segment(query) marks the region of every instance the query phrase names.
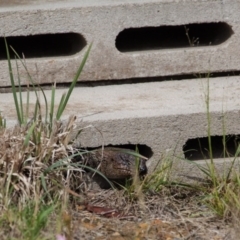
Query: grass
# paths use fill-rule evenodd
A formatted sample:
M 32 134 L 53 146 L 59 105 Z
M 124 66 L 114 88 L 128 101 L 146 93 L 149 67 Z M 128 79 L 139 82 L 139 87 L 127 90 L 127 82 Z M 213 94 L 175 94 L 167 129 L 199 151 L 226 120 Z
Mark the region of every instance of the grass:
M 205 99 L 207 111 L 208 134 L 209 153 L 210 163 L 207 164 L 207 167 L 204 172 L 210 181 L 210 186 L 206 190 L 206 197 L 204 200 L 212 210 L 216 212 L 219 215 L 223 217 L 228 217 L 231 215 L 230 206 L 233 202 L 233 200 L 236 201 L 236 196 L 239 195 L 239 172 L 233 176 L 234 172 L 234 165 L 238 158 L 240 153 L 240 146 L 238 146 L 234 157 L 228 170 L 224 170 L 222 174 L 217 171 L 213 156 L 211 138 L 211 123 L 210 104 L 209 95 L 210 97 L 209 86 L 209 79 L 207 82 L 207 91 L 205 95 Z M 226 147 L 225 128 L 224 115 L 223 118 L 223 142 L 224 152 L 223 154 L 224 158 L 228 156 Z M 239 211 L 239 207 L 240 200 L 238 204 L 235 201 L 235 210 Z
M 202 173 L 206 180 L 206 184 L 199 186 L 199 190 L 201 191 L 202 195 L 201 201 L 205 204 L 215 213 L 219 216 L 225 219 L 228 219 L 235 215 L 234 213 L 239 212 L 240 201 L 239 197 L 240 183 L 240 176 L 238 170 L 234 166 L 238 159 L 240 152 L 240 146 L 238 145 L 234 156 L 233 156 L 228 168 L 222 169 L 222 172 L 219 172 L 213 156 L 212 144 L 211 133 L 211 125 L 210 102 L 209 98 L 210 94 L 209 89 L 209 75 L 208 78 L 205 95 L 206 113 L 207 120 L 208 152 L 208 156 L 203 156 L 203 159 L 205 159 L 205 165 L 200 165 L 195 162 L 187 161 L 191 164 L 195 164 Z M 224 113 L 223 116 L 223 120 L 222 124 L 223 128 L 223 158 L 226 159 L 230 157 L 227 150 L 226 145 L 227 140 L 225 136 L 226 136 L 226 125 L 224 119 Z
M 71 210 L 75 203 L 82 203 L 87 200 L 81 192 L 81 187 L 84 183 L 82 166 L 71 162 L 77 151 L 73 147 L 70 136 L 75 126 L 75 117 L 71 116 L 66 124 L 61 124 L 61 119 L 72 92 L 87 60 L 91 49 L 91 44 L 87 50 L 68 91 L 62 96 L 57 109 L 54 109 L 55 104 L 56 83 L 52 86 L 50 103 L 49 103 L 41 86 L 37 86 L 28 71 L 26 64 L 15 51 L 12 47 L 11 49 L 16 55 L 16 65 L 19 60 L 28 74 L 29 86 L 33 89 L 36 99 L 33 116 L 29 116 L 29 101 L 31 92 L 27 90 L 27 100 L 25 110 L 22 95 L 21 82 L 17 66 L 17 82 L 14 75 L 7 42 L 5 41 L 8 60 L 9 72 L 18 121 L 18 125 L 11 129 L 6 128 L 7 122 L 0 111 L 0 137 L 3 144 L 0 144 L 0 183 L 1 187 L 0 194 L 0 206 L 2 210 L 0 216 L 0 223 L 1 235 L 7 235 L 11 239 L 56 239 L 55 235 L 64 233 L 66 239 L 73 239 Z M 238 172 L 233 168 L 240 151 L 239 145 L 233 159 L 232 164 L 225 174 L 219 174 L 216 168 L 211 147 L 211 125 L 209 81 L 208 82 L 205 97 L 208 129 L 209 157 L 210 161 L 206 161 L 206 166 L 197 165 L 199 169 L 208 180 L 208 184 L 198 187 L 188 184 L 171 180 L 173 161 L 172 155 L 163 157 L 157 168 L 142 181 L 140 181 L 137 168 L 132 182 L 123 187 L 124 195 L 130 202 L 126 200 L 127 204 L 140 203 L 141 206 L 146 207 L 146 196 L 165 193 L 167 188 L 172 195 L 179 191 L 185 192 L 187 189 L 202 196 L 199 202 L 207 205 L 213 212 L 224 219 L 239 222 L 240 216 L 240 177 Z M 139 163 L 139 154 L 136 148 L 136 167 Z M 40 93 L 44 100 L 44 109 L 40 103 Z M 224 137 L 223 141 L 225 157 L 226 144 L 226 140 Z M 225 136 L 225 125 L 223 121 L 223 136 Z M 81 150 L 78 154 L 85 154 Z M 48 231 L 50 225 L 51 232 Z
M 0 232 L 1 236 L 8 236 L 7 240 L 8 239 L 27 239 L 32 240 L 49 239 L 56 239 L 55 236 L 62 232 L 63 228 L 64 228 L 69 237 L 71 234 L 71 228 L 69 225 L 69 217 L 67 212 L 62 210 L 60 203 L 53 203 L 49 205 L 40 204 L 40 206 L 34 202 L 29 201 L 27 204 L 19 206 L 9 208 L 1 214 L 0 219 Z M 48 230 L 50 226 L 51 231 Z
M 16 54 L 17 76 L 17 82 L 15 79 L 9 52 L 9 48 L 5 38 L 5 43 L 8 60 L 8 65 L 13 95 L 18 121 L 18 125 L 11 129 L 6 128 L 6 120 L 0 114 L 0 127 L 2 144 L 1 149 L 0 178 L 0 206 L 4 211 L 0 217 L 3 223 L 12 224 L 16 226 L 21 233 L 22 239 L 37 239 L 40 233 L 46 226 L 48 217 L 56 210 L 59 200 L 61 203 L 61 211 L 64 211 L 64 207 L 67 209 L 70 188 L 82 180 L 81 169 L 71 163 L 72 156 L 68 156 L 75 151 L 71 145 L 71 140 L 69 136 L 74 127 L 75 116 L 70 117 L 66 125 L 63 125 L 60 120 L 68 102 L 72 92 L 81 73 L 91 50 L 91 44 L 86 52 L 67 93 L 63 94 L 56 110 L 54 109 L 55 103 L 56 82 L 52 87 L 52 92 L 51 101 L 49 106 L 44 92 L 41 87 L 36 85 L 29 73 L 25 63 L 12 47 L 11 50 Z M 28 75 L 29 82 L 28 86 L 33 88 L 36 99 L 33 116 L 29 116 L 29 107 L 30 91 L 27 91 L 27 99 L 25 110 L 23 101 L 18 68 L 18 60 L 23 65 Z M 45 107 L 45 114 L 42 114 L 42 108 L 39 98 L 40 92 L 43 96 Z
M 17 201 L 23 202 L 41 197 L 42 202 L 51 202 L 55 199 L 61 198 L 62 185 L 69 185 L 69 180 L 76 170 L 74 166 L 71 166 L 71 162 L 68 157 L 71 150 L 69 135 L 74 127 L 74 117 L 70 118 L 65 127 L 59 121 L 65 108 L 76 83 L 84 66 L 91 49 L 90 45 L 80 65 L 67 93 L 63 95 L 54 116 L 54 109 L 55 83 L 52 89 L 51 106 L 49 112 L 46 97 L 40 86 L 36 87 L 34 82 L 29 73 L 27 67 L 14 50 L 12 49 L 25 68 L 28 74 L 30 83 L 34 90 L 36 96 L 36 100 L 34 114 L 30 120 L 28 114 L 29 96 L 27 97 L 26 110 L 23 107 L 22 94 L 20 84 L 18 88 L 19 92 L 17 93 L 14 76 L 12 70 L 12 66 L 9 54 L 9 48 L 5 39 L 10 77 L 17 116 L 19 124 L 13 129 L 4 131 L 2 137 L 6 143 L 10 146 L 3 158 L 0 168 L 3 175 L 3 179 L 2 183 L 4 191 L 2 195 L 3 204 L 6 208 L 11 201 L 12 195 L 16 188 L 19 190 L 15 197 Z M 45 100 L 45 116 L 44 120 L 41 111 L 41 106 L 37 89 L 41 91 Z M 58 171 L 52 172 L 48 171 L 49 168 L 57 159 L 61 159 L 61 164 Z M 69 172 L 66 178 L 64 171 Z

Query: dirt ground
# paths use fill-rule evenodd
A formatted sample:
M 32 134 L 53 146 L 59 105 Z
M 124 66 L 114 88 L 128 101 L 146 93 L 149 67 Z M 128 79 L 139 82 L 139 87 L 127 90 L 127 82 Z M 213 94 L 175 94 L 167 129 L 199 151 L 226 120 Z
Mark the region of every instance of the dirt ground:
M 123 191 L 103 190 L 88 192 L 86 195 L 85 203 L 76 203 L 75 209 L 64 218 L 71 217 L 72 231 L 70 232 L 66 229 L 62 234 L 76 240 L 91 239 L 99 239 L 97 240 L 110 239 L 121 240 L 140 239 L 179 240 L 195 239 L 198 240 L 224 240 L 238 239 L 234 237 L 234 229 L 231 223 L 218 217 L 207 207 L 199 202 L 200 197 L 193 193 L 186 191 L 182 191 L 170 193 L 168 189 L 166 193 L 146 195 L 140 200 L 136 201 L 124 196 Z

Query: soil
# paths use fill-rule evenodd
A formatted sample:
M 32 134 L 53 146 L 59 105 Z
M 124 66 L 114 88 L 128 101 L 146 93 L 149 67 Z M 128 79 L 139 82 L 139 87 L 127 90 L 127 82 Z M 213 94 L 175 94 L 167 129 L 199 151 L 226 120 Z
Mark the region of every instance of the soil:
M 85 195 L 85 202 L 76 202 L 74 209 L 65 214 L 62 219 L 71 219 L 72 230 L 70 232 L 66 226 L 62 233 L 69 239 L 81 240 L 86 239 L 96 239 L 100 240 L 107 239 L 125 240 L 136 239 L 183 240 L 191 239 L 202 240 L 224 240 L 222 239 L 231 240 L 236 239 L 234 236 L 234 229 L 228 220 L 224 220 L 217 216 L 206 206 L 201 203 L 199 194 L 188 191 L 179 191 L 166 189 L 159 194 L 151 194 L 140 196 L 139 200 L 132 199 L 121 191 L 106 190 L 90 191 Z

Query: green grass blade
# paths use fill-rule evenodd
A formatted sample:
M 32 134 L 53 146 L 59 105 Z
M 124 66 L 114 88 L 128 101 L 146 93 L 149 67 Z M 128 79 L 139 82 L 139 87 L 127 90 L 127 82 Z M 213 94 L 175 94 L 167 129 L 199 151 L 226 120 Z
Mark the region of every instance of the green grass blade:
M 38 104 L 37 105 L 38 99 L 35 105 L 34 116 L 33 117 L 34 121 L 37 121 L 38 111 L 39 111 Z
M 23 123 L 25 122 L 24 117 L 23 105 L 22 96 L 21 82 L 20 79 L 19 68 L 18 66 L 16 56 L 15 59 L 17 72 L 18 86 L 19 95 L 20 107 L 19 105 L 21 116 L 21 122 Z
M 87 52 L 86 52 L 78 70 L 72 82 L 65 98 L 61 105 L 59 105 L 58 109 L 57 113 L 58 111 L 57 117 L 56 115 L 57 120 L 59 120 L 63 112 L 64 111 L 70 97 L 73 90 L 80 75 L 82 71 L 88 57 L 92 46 L 92 44 L 90 44 L 89 48 L 88 46 Z
M 11 83 L 12 90 L 13 94 L 14 101 L 17 114 L 19 124 L 21 125 L 22 123 L 22 117 L 20 112 L 18 100 L 17 95 L 16 88 L 15 84 L 14 79 L 12 68 L 10 57 L 9 50 L 6 38 L 4 38 L 5 45 L 7 57 L 8 63 L 9 72 Z
M 39 87 L 40 89 L 44 98 L 45 106 L 45 123 L 49 122 L 48 121 L 48 103 L 45 92 L 44 91 L 40 85 Z
M 36 122 L 34 122 L 29 129 L 24 141 L 24 145 L 23 143 L 24 147 L 27 147 L 29 143 L 31 136 L 32 135 L 34 130 L 36 126 Z
M 1 113 L 0 111 L 0 128 L 5 128 L 6 126 L 5 127 L 6 123 L 4 122 L 6 122 Z
M 29 79 L 31 83 L 36 96 L 37 101 L 36 102 L 37 106 L 39 109 L 40 110 L 41 108 L 39 98 L 37 92 L 36 86 L 35 83 L 32 78 L 29 72 L 25 63 L 21 58 L 17 52 L 16 52 L 12 46 L 11 47 L 10 45 L 11 49 L 20 61 L 24 68 L 27 73 Z M 41 87 L 40 89 L 42 90 Z
M 40 176 L 41 179 L 41 183 L 44 190 L 48 196 L 50 200 L 51 199 L 52 200 L 51 196 L 48 191 L 46 182 L 44 176 L 44 175 L 42 172 Z
M 50 114 L 49 112 L 50 118 L 50 132 L 52 131 L 53 123 L 54 117 L 53 119 L 54 113 L 54 109 L 55 99 L 56 85 L 56 81 L 52 87 L 51 97 L 50 110 Z
M 22 65 L 27 73 L 29 79 L 32 85 L 33 85 L 34 91 L 36 91 L 35 84 L 29 72 L 25 63 L 19 55 L 11 45 L 10 47 L 11 49 L 20 61 Z
M 240 153 L 240 146 L 238 146 L 238 147 L 233 160 L 231 163 L 229 170 L 228 168 L 228 173 L 226 179 L 227 182 L 230 178 L 233 171 L 234 165 Z
M 47 206 L 47 208 L 44 207 L 44 209 L 40 209 L 39 213 L 37 215 L 37 219 L 36 217 L 35 223 L 32 230 L 30 237 L 32 240 L 37 239 L 37 238 L 40 234 L 40 232 L 44 229 L 48 222 L 49 217 L 55 208 L 55 206 L 53 205 L 49 206 Z
M 207 176 L 211 178 L 211 175 L 208 167 L 205 167 L 193 161 L 186 159 L 184 159 L 180 158 L 180 159 L 189 163 L 189 164 L 193 164 L 194 165 Z
M 26 124 L 27 123 L 29 116 L 29 107 L 30 93 L 29 88 L 27 88 L 27 100 L 26 105 L 25 120 Z
M 75 153 L 77 154 L 72 154 L 71 156 L 64 158 L 54 163 L 46 169 L 45 168 L 44 174 L 46 174 L 54 170 L 55 169 L 63 166 L 67 164 L 66 163 L 65 161 L 68 159 L 71 159 L 77 156 L 79 156 L 79 153 Z M 82 156 L 84 153 L 81 153 Z M 86 151 L 85 153 L 87 153 Z
M 66 95 L 66 93 L 62 93 L 64 94 L 62 96 L 57 110 L 56 119 L 59 120 L 61 115 L 61 107 L 64 103 Z
M 66 158 L 60 160 L 56 162 L 49 167 L 44 171 L 44 174 L 48 174 L 50 172 L 55 170 L 56 169 L 62 168 L 66 168 L 69 163 L 66 162 L 67 159 L 71 159 L 75 157 L 81 155 L 89 153 L 87 151 L 82 153 L 77 153 L 70 156 Z M 95 174 L 95 173 L 99 175 L 105 179 L 111 187 L 112 188 L 114 189 L 114 187 L 110 180 L 103 174 L 99 171 L 98 170 L 80 163 L 70 163 L 70 165 L 76 168 L 82 167 L 81 168 L 90 170 L 91 171 Z
M 45 181 L 43 173 L 41 173 L 40 178 L 41 178 L 41 182 L 44 190 L 45 190 L 46 193 L 47 191 L 46 181 Z
M 55 208 L 55 205 L 52 205 L 48 207 L 45 211 L 41 212 L 40 213 L 37 219 L 37 221 L 45 223 L 47 219 L 48 216 L 52 213 Z

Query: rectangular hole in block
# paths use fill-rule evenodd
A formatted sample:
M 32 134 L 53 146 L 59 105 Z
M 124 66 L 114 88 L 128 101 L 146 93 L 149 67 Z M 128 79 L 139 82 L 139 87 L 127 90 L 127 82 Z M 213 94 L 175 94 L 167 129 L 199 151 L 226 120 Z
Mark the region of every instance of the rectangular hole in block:
M 150 50 L 170 49 L 183 48 L 195 46 L 201 46 L 218 45 L 228 40 L 234 32 L 231 27 L 227 23 L 221 22 L 213 22 L 211 23 L 199 23 L 183 25 L 171 26 L 146 27 L 134 28 L 127 28 L 120 32 L 116 38 L 116 48 L 121 52 L 143 51 Z
M 44 34 L 28 36 L 22 36 L 6 37 L 8 45 L 13 47 L 16 52 L 22 57 L 22 53 L 27 58 L 36 58 L 51 57 L 68 56 L 73 55 L 81 51 L 85 47 L 87 43 L 83 36 L 79 34 L 75 33 L 57 33 L 55 34 Z M 4 37 L 0 37 L 0 60 L 7 60 L 4 41 Z M 14 58 L 14 53 L 10 49 L 11 58 Z
M 240 142 L 240 135 L 226 135 L 225 137 L 221 136 L 211 136 L 211 140 L 212 152 L 213 158 L 223 158 L 234 157 L 235 155 Z M 208 159 L 210 158 L 209 149 L 209 144 L 208 137 L 204 137 L 200 138 L 188 139 L 183 147 L 184 154 L 186 159 L 191 160 L 201 160 Z

